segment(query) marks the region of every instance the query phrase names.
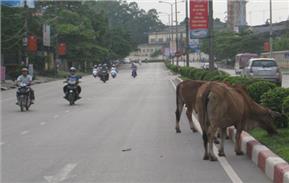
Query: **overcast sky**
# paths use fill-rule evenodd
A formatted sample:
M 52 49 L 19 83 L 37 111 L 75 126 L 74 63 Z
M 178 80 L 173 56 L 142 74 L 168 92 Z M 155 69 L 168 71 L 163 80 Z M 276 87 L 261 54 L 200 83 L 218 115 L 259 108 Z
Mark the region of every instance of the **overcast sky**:
M 257 25 L 264 24 L 269 17 L 269 0 L 248 0 L 247 7 L 247 23 L 250 25 Z M 278 22 L 283 21 L 288 19 L 289 15 L 289 0 L 272 0 L 273 18 L 273 22 Z M 137 2 L 140 8 L 146 10 L 146 11 L 153 8 L 157 9 L 159 12 L 170 13 L 170 5 L 158 3 L 159 0 L 127 0 L 127 2 Z M 227 8 L 227 0 L 213 0 L 214 4 L 214 18 L 218 17 L 223 21 L 225 21 L 226 14 Z M 183 20 L 185 16 L 185 3 L 183 2 L 178 3 L 178 8 L 180 12 L 178 20 Z M 168 24 L 168 15 L 160 14 L 160 19 L 164 22 L 162 23 Z M 173 0 L 165 0 L 168 2 L 176 2 Z M 177 1 L 183 1 L 179 0 Z

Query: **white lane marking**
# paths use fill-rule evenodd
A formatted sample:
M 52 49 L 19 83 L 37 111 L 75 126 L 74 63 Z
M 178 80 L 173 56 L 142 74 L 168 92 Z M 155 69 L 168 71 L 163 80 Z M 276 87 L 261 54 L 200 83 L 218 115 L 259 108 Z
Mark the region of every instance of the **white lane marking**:
M 44 176 L 44 179 L 49 183 L 59 183 L 64 181 L 68 179 L 69 177 L 69 175 L 77 165 L 78 164 L 67 164 L 66 166 L 59 171 L 56 175 L 52 176 Z
M 54 117 L 55 119 L 59 117 L 59 115 L 54 115 Z
M 71 111 L 67 110 L 64 112 L 68 113 Z
M 243 183 L 243 182 L 236 172 L 234 170 L 225 157 L 221 157 L 217 156 L 217 158 L 219 162 L 223 168 L 226 173 L 233 183 Z M 194 115 L 192 115 L 193 121 L 194 122 L 197 129 L 200 134 L 202 134 L 202 131 L 200 125 L 198 121 Z M 218 151 L 216 146 L 214 144 L 213 148 L 216 155 L 217 154 L 216 152 Z M 176 86 L 170 78 L 170 80 L 174 88 L 175 90 L 176 88 Z
M 29 133 L 29 131 L 23 131 L 22 130 L 21 135 L 25 135 Z
M 0 142 L 0 146 L 4 145 L 5 143 L 4 142 Z
M 46 125 L 46 122 L 41 122 L 40 125 L 42 126 Z

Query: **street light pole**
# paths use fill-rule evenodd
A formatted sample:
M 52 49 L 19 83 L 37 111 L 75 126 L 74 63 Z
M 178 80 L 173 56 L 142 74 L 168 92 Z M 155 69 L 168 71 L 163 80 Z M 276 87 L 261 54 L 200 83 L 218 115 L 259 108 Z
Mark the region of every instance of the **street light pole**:
M 213 43 L 213 3 L 212 1 L 214 0 L 209 0 L 209 31 L 208 29 L 209 33 L 209 69 L 212 70 L 214 69 L 214 60 Z
M 186 66 L 189 67 L 189 23 L 188 8 L 188 0 L 186 0 L 186 47 L 185 45 L 186 53 Z
M 24 44 L 25 50 L 24 49 L 25 59 L 25 65 L 27 66 L 29 65 L 28 54 L 28 35 L 29 37 L 28 32 L 28 9 L 27 0 L 24 0 L 24 4 L 25 18 L 25 23 L 24 28 L 25 32 L 24 36 L 25 36 L 24 40 Z
M 273 36 L 272 22 L 272 0 L 270 0 L 270 41 L 269 39 L 270 43 L 270 57 L 272 58 L 273 43 L 272 34 Z
M 180 52 L 179 51 L 178 42 L 178 20 L 177 13 L 178 15 L 177 6 L 177 0 L 175 0 L 175 12 L 176 26 L 176 53 Z M 176 57 L 177 60 L 175 61 L 177 62 L 177 66 L 179 66 L 179 60 L 177 54 Z

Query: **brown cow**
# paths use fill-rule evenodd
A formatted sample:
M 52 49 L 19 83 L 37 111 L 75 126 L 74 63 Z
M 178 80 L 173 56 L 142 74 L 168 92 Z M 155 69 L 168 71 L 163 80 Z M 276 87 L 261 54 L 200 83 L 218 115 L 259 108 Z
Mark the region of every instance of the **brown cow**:
M 242 131 L 251 129 L 258 126 L 266 130 L 270 134 L 276 134 L 277 132 L 272 123 L 275 117 L 279 116 L 280 114 L 272 111 L 254 102 L 242 88 L 237 86 L 233 88 L 221 83 L 209 82 L 201 86 L 198 91 L 196 101 L 196 107 L 200 124 L 203 131 L 203 137 L 205 152 L 203 160 L 217 161 L 213 151 L 213 140 L 216 133 L 217 129 L 221 129 L 221 145 L 219 151 L 219 156 L 225 156 L 223 147 L 224 139 L 224 134 L 227 127 L 235 126 L 237 130 L 236 137 L 236 142 L 240 142 L 240 136 Z M 235 143 L 235 151 L 238 156 L 243 154 L 240 147 L 240 143 Z
M 191 80 L 187 80 L 178 84 L 176 90 L 176 113 L 175 111 L 176 119 L 176 126 L 175 128 L 177 133 L 181 133 L 180 126 L 179 127 L 180 118 L 185 104 L 187 108 L 186 113 L 186 114 L 189 121 L 190 127 L 194 133 L 195 132 L 197 131 L 192 119 L 192 113 L 194 109 L 195 111 L 195 105 L 197 92 L 200 86 L 205 83 L 205 81 Z

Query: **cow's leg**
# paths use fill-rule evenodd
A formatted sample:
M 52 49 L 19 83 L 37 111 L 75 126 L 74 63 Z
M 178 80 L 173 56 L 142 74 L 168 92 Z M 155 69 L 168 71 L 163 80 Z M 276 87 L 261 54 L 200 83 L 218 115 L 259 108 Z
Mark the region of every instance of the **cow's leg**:
M 219 130 L 220 134 L 221 141 L 218 155 L 221 156 L 225 156 L 224 149 L 224 144 L 226 133 L 226 128 L 223 128 Z
M 197 132 L 197 127 L 196 129 L 194 122 L 193 124 L 192 115 L 192 106 L 187 106 L 186 114 L 189 121 L 190 127 L 191 129 L 194 133 Z
M 209 151 L 209 159 L 212 161 L 217 161 L 217 159 L 214 153 L 213 148 L 213 144 L 214 138 L 216 134 L 217 128 L 210 126 L 208 130 L 208 135 Z
M 202 138 L 203 136 L 203 142 L 205 151 L 204 155 L 203 160 L 209 160 L 208 147 L 208 137 L 206 133 L 207 132 L 203 132 Z
M 182 99 L 179 99 L 177 104 L 177 108 L 175 113 L 176 117 L 176 125 L 175 130 L 176 128 L 176 133 L 181 133 L 180 126 L 179 127 L 180 119 L 183 109 L 184 105 L 183 101 L 180 100 Z
M 244 154 L 241 149 L 240 142 L 241 134 L 242 130 L 239 130 L 237 127 L 236 138 L 235 136 L 236 140 L 235 147 L 235 151 L 236 155 L 243 155 Z

